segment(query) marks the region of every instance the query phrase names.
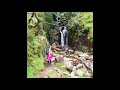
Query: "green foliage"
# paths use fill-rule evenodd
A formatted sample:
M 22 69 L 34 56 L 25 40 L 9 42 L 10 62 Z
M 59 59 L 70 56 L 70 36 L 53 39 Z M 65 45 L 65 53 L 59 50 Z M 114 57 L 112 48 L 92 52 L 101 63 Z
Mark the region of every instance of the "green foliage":
M 51 78 L 56 78 L 57 74 L 57 72 L 53 70 L 54 71 L 50 72 L 48 76 Z
M 35 76 L 34 71 L 32 67 L 27 67 L 27 78 L 36 78 L 36 74 Z
M 53 17 L 51 12 L 45 12 L 45 17 L 44 30 L 45 30 L 47 35 L 51 34 L 49 33 L 51 32 L 49 32 L 53 22 L 54 22 Z
M 36 13 L 35 12 L 31 12 L 27 14 L 27 24 L 28 26 L 27 27 L 31 28 L 36 26 L 39 22 L 39 21 L 36 16 Z
M 88 48 L 85 46 L 80 46 L 82 52 L 88 52 Z
M 81 30 L 85 31 L 83 30 L 89 30 L 89 39 L 92 38 L 93 38 L 93 12 L 79 12 L 75 14 L 77 15 L 71 18 L 71 20 L 73 22 L 69 22 L 68 27 L 69 25 L 69 29 L 74 29 L 78 32 L 80 33 Z M 78 34 L 78 36 L 79 36 L 79 35 Z
M 70 77 L 72 76 L 68 75 L 63 74 L 63 76 L 62 74 L 63 78 L 72 78 Z
M 54 64 L 56 65 L 55 66 L 59 68 L 61 68 L 62 64 L 63 65 L 65 64 L 62 62 L 58 62 Z
M 36 12 L 36 16 L 40 22 L 44 22 L 45 20 L 45 16 L 44 12 Z
M 93 12 L 84 12 L 80 13 L 81 15 L 81 25 L 84 31 L 85 30 L 89 30 L 88 38 L 92 43 L 93 41 Z
M 75 47 L 81 47 L 79 46 L 80 42 L 82 46 L 85 45 L 85 46 L 88 45 L 85 41 L 87 40 L 83 40 L 84 35 L 86 39 L 87 38 L 90 43 L 93 43 L 93 12 L 72 12 L 71 18 L 69 20 L 67 28 L 68 26 L 68 32 L 69 36 L 68 34 L 69 41 L 70 41 L 74 42 L 75 45 L 75 42 L 77 43 Z M 88 34 L 84 34 L 85 31 L 88 31 Z
M 34 78 L 37 76 L 35 75 L 38 70 L 42 70 L 44 67 L 44 60 L 45 62 L 44 58 L 45 58 L 43 54 L 42 53 L 45 47 L 46 48 L 48 45 L 49 45 L 47 41 L 43 40 L 45 38 L 46 34 L 46 33 L 43 27 L 44 27 L 45 17 L 45 13 L 43 12 L 35 12 L 36 16 L 35 18 L 39 21 L 39 23 L 35 28 L 34 25 L 30 25 L 32 26 L 32 28 L 28 28 L 28 27 L 30 24 L 29 22 L 28 24 L 28 22 L 31 17 L 30 15 L 27 15 L 27 77 L 30 78 Z M 36 35 L 37 32 L 40 32 L 39 35 Z M 33 21 L 30 23 L 34 24 L 34 18 Z M 32 14 L 32 13 L 33 12 L 29 13 Z M 42 47 L 44 46 L 44 48 Z

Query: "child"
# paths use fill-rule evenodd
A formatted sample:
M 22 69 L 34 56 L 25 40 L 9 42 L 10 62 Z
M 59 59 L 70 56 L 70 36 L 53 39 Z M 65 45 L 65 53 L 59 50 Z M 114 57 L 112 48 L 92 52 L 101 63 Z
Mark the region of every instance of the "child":
M 46 60 L 50 65 L 52 56 L 51 50 L 51 46 L 50 46 L 47 57 L 46 56 Z

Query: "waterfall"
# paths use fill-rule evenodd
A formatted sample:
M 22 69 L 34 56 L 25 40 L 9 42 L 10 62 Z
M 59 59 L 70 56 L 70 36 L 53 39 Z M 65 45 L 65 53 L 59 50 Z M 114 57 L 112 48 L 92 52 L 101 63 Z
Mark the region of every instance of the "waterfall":
M 61 36 L 61 46 L 63 47 L 64 46 L 64 42 L 63 33 L 61 30 L 61 27 L 59 27 L 60 32 Z
M 60 26 L 59 29 L 61 36 L 61 46 L 63 47 L 65 45 L 69 46 L 68 45 L 68 32 L 66 28 L 66 27 L 65 25 L 63 30 L 62 31 Z
M 65 45 L 69 46 L 68 45 L 68 32 L 66 28 L 66 25 L 64 25 L 64 28 L 63 26 L 58 25 L 60 22 L 60 20 L 58 20 L 60 17 L 60 12 L 54 12 L 55 18 L 55 22 L 59 29 L 60 35 L 60 45 L 63 47 Z M 63 27 L 63 30 L 62 29 L 62 28 Z M 52 40 L 51 39 L 51 41 L 52 41 Z
M 68 33 L 66 27 L 67 26 L 64 26 L 63 33 L 64 45 L 68 45 Z

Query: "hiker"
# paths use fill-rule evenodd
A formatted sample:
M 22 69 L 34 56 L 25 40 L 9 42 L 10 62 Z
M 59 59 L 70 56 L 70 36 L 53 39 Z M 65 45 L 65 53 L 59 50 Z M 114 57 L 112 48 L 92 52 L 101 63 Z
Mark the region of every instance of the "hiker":
M 49 49 L 46 49 L 45 53 L 47 54 L 45 55 L 48 55 Z
M 50 65 L 51 61 L 52 55 L 51 49 L 51 45 L 48 51 L 49 52 L 45 54 L 47 54 L 46 60 Z

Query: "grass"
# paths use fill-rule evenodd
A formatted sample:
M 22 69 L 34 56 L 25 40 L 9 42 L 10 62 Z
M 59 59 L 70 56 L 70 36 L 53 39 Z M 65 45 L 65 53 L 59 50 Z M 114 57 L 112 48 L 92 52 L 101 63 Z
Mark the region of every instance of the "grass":
M 72 78 L 68 75 L 63 74 L 63 77 L 66 78 Z
M 62 69 L 61 66 L 63 66 L 64 63 L 62 62 L 58 62 L 54 64 L 56 65 L 55 66 L 61 69 Z
M 36 78 L 36 76 L 33 71 L 34 71 L 32 67 L 27 67 L 27 78 Z
M 56 78 L 57 74 L 57 72 L 53 70 L 54 71 L 50 72 L 48 76 L 51 78 Z

